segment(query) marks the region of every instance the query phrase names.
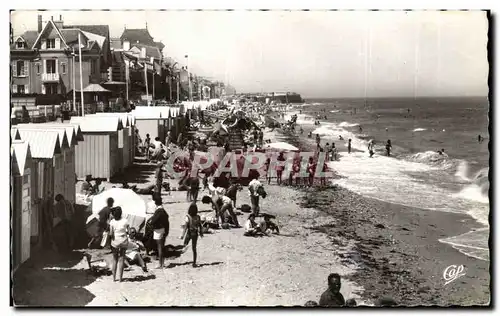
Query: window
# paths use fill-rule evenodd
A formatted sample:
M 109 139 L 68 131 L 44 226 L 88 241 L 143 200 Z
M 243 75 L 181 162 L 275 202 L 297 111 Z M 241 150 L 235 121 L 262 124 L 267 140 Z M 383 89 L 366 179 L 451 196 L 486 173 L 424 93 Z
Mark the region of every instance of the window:
M 97 64 L 95 59 L 91 59 L 91 73 L 93 76 L 96 72 L 96 66 Z
M 41 69 L 40 70 L 41 66 L 40 68 L 40 63 L 37 63 L 36 66 L 36 71 L 37 75 L 40 75 Z
M 66 63 L 61 63 L 61 66 L 62 74 L 66 74 Z
M 54 49 L 55 47 L 55 39 L 47 39 L 46 41 L 46 45 L 47 49 Z
M 20 94 L 24 94 L 25 92 L 25 85 L 17 85 L 17 93 Z
M 45 84 L 46 88 L 46 94 L 56 94 L 58 93 L 57 88 L 58 88 L 57 84 Z
M 20 60 L 18 60 L 16 64 L 17 77 L 18 76 L 25 76 L 26 74 L 25 72 L 24 61 Z
M 46 60 L 46 73 L 56 73 L 56 61 L 54 60 Z
M 17 49 L 23 49 L 25 45 L 26 44 L 22 41 L 18 41 L 16 44 Z

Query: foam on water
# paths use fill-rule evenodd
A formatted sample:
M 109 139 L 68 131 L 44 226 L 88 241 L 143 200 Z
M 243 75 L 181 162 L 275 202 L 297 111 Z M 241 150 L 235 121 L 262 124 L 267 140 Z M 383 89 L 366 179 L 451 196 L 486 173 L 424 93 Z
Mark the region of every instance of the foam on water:
M 337 113 L 341 110 L 331 110 L 330 113 Z
M 352 123 L 346 122 L 342 122 L 338 125 L 341 127 L 352 127 L 359 126 L 359 123 Z
M 489 248 L 488 244 L 489 232 L 489 228 L 485 228 L 466 233 L 461 235 L 448 238 L 440 239 L 439 241 L 450 245 L 459 251 L 464 254 L 478 259 L 485 260 L 489 260 Z
M 418 132 L 425 131 L 428 129 L 422 128 L 416 128 L 412 131 L 414 132 Z
M 477 201 L 470 198 L 469 193 L 462 193 L 457 194 L 445 188 L 438 187 L 421 180 L 410 177 L 407 173 L 417 172 L 424 173 L 436 169 L 431 166 L 421 163 L 413 162 L 382 156 L 375 156 L 371 159 L 364 153 L 355 152 L 350 154 L 343 153 L 339 161 L 329 163 L 332 168 L 345 178 L 334 181 L 338 184 L 360 194 L 388 202 L 413 207 L 438 211 L 458 213 L 467 213 L 482 223 L 487 224 L 488 205 L 486 200 Z

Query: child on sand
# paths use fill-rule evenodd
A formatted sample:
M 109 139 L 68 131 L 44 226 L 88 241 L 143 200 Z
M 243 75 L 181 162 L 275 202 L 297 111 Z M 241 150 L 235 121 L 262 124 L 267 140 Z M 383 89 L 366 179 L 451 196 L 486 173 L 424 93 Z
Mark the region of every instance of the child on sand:
M 270 216 L 266 214 L 264 216 L 264 220 L 261 224 L 260 226 L 261 226 L 263 232 L 268 235 L 273 234 L 271 233 L 279 234 L 279 229 L 277 225 L 273 222 L 271 220 L 271 216 Z
M 197 246 L 198 236 L 203 239 L 203 233 L 200 216 L 198 214 L 198 209 L 196 203 L 192 203 L 189 207 L 185 222 L 183 226 L 183 232 L 180 238 L 184 240 L 184 247 L 183 252 L 185 252 L 190 241 L 192 241 L 193 261 L 192 266 L 196 268 L 197 252 Z
M 128 263 L 132 264 L 136 264 L 140 266 L 145 273 L 149 271 L 139 251 L 145 249 L 145 248 L 141 241 L 136 239 L 137 233 L 136 229 L 132 227 L 129 232 L 129 243 L 126 250 L 125 255 Z
M 262 229 L 259 224 L 258 225 L 255 221 L 255 216 L 254 214 L 250 214 L 244 228 L 245 228 L 244 236 L 255 236 L 262 235 Z

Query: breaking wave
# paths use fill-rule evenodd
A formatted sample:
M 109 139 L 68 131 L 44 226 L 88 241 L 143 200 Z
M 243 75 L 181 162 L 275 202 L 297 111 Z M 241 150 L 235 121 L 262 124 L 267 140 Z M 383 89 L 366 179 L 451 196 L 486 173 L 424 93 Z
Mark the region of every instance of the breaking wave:
M 414 132 L 418 132 L 425 131 L 428 129 L 422 128 L 416 128 L 412 131 Z

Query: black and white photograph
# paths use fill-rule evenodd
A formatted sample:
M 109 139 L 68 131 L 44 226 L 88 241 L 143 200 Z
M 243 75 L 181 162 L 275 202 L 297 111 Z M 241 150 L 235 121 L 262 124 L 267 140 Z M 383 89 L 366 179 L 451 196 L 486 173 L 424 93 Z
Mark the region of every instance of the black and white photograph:
M 343 309 L 393 307 L 492 307 L 492 221 L 490 175 L 493 129 L 491 86 L 492 12 L 487 10 L 194 10 L 45 10 L 41 8 L 10 10 L 9 94 L 10 108 L 10 295 L 12 307 L 338 307 Z

